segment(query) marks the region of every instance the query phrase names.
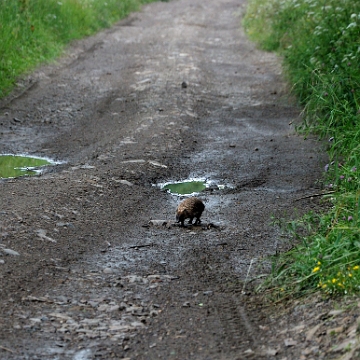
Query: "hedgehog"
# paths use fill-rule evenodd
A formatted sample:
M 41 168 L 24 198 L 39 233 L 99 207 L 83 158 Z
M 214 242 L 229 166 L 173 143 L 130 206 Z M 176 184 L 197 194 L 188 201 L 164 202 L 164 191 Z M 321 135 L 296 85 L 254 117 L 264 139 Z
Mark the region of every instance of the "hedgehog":
M 184 227 L 184 223 L 185 219 L 189 218 L 189 224 L 193 224 L 192 223 L 194 217 L 196 218 L 195 225 L 201 223 L 200 217 L 205 207 L 204 203 L 199 199 L 195 197 L 191 197 L 186 199 L 180 203 L 176 211 L 176 222 L 178 223 L 180 222 L 182 227 Z

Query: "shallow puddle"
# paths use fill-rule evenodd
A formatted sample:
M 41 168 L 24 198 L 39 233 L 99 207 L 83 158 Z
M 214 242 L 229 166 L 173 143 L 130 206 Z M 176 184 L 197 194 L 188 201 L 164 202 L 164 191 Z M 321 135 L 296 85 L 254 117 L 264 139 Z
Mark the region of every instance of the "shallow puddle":
M 184 181 L 186 182 L 173 183 L 165 184 L 162 188 L 169 191 L 170 193 L 180 195 L 187 195 L 195 193 L 198 193 L 206 189 L 206 183 L 203 181 Z
M 13 178 L 21 176 L 31 176 L 36 175 L 42 172 L 42 167 L 50 165 L 54 165 L 57 163 L 51 160 L 43 158 L 26 156 L 24 155 L 13 155 L 7 154 L 5 155 L 0 155 L 0 178 Z

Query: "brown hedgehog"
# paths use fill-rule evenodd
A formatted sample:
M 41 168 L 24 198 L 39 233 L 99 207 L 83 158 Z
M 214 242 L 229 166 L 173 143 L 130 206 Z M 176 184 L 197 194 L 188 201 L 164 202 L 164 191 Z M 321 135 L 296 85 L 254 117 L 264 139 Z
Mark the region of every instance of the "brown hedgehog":
M 190 218 L 189 223 L 191 225 L 194 217 L 196 218 L 195 225 L 201 222 L 200 218 L 205 206 L 201 200 L 195 197 L 191 197 L 186 199 L 180 203 L 176 211 L 176 222 L 178 223 L 180 222 L 182 227 L 184 227 L 184 223 L 185 219 Z

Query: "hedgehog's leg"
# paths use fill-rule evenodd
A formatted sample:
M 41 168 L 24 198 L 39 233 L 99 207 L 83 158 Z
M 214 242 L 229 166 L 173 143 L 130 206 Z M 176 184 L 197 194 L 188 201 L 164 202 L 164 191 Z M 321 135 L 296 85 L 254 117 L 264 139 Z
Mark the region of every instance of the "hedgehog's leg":
M 190 219 L 188 223 L 191 224 L 192 224 L 193 218 L 194 217 L 190 217 Z
M 185 219 L 183 216 L 181 216 L 180 221 L 181 225 L 179 226 L 184 227 L 184 223 Z
M 201 222 L 201 221 L 200 217 L 197 217 L 195 222 L 195 226 L 196 224 L 200 224 Z

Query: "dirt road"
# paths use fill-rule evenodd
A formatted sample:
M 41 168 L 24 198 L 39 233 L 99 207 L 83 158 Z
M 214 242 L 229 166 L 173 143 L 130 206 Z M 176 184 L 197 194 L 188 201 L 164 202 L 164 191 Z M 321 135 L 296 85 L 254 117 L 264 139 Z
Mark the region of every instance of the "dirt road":
M 245 1 L 225 0 L 177 0 L 152 4 L 103 33 L 75 44 L 57 64 L 43 68 L 30 75 L 10 97 L 2 101 L 0 115 L 0 152 L 5 153 L 29 153 L 66 162 L 39 176 L 0 181 L 0 230 L 1 237 L 0 266 L 0 359 L 202 359 L 299 358 L 302 347 L 283 343 L 289 333 L 281 332 L 294 319 L 274 321 L 274 315 L 254 300 L 248 280 L 269 270 L 260 259 L 291 246 L 270 223 L 272 216 L 291 216 L 295 211 L 302 213 L 317 205 L 311 199 L 296 200 L 318 191 L 316 183 L 323 165 L 317 142 L 295 136 L 292 124 L 298 120 L 299 111 L 288 98 L 278 59 L 273 55 L 259 51 L 246 39 L 240 25 Z M 172 220 L 180 198 L 160 190 L 158 183 L 204 177 L 210 187 L 200 195 L 206 206 L 202 219 L 204 225 L 211 223 L 217 227 L 160 225 L 149 220 Z M 4 248 L 18 253 L 5 253 Z

